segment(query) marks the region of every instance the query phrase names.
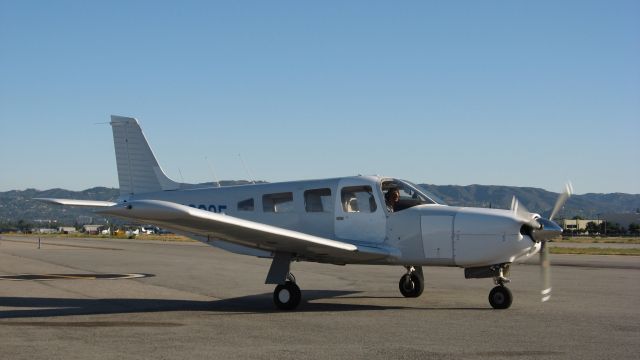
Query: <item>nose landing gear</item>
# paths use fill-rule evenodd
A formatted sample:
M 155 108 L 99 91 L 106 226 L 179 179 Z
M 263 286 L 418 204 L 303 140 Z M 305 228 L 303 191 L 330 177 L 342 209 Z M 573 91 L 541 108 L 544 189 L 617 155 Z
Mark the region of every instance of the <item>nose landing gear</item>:
M 491 306 L 495 309 L 506 309 L 510 307 L 512 303 L 513 297 L 510 290 L 504 285 L 511 281 L 506 277 L 509 273 L 510 265 L 509 263 L 503 263 L 489 266 L 469 268 L 465 268 L 465 278 L 493 278 L 495 284 L 497 285 L 490 291 L 488 299 Z
M 494 278 L 494 282 L 497 286 L 494 287 L 490 292 L 488 297 L 490 305 L 495 309 L 506 309 L 510 307 L 512 303 L 513 297 L 511 292 L 504 284 L 511 281 L 504 275 L 505 269 L 508 273 L 509 267 L 501 266 L 497 269 L 497 274 Z

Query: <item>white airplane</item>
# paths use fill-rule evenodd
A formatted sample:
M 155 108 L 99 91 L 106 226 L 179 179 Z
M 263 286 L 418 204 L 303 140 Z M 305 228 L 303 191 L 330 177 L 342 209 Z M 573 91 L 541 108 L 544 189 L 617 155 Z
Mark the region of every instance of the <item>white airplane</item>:
M 561 233 L 561 228 L 551 220 L 572 192 L 569 183 L 558 199 L 549 219 L 527 211 L 514 197 L 511 210 L 447 206 L 411 182 L 389 177 L 365 176 L 219 187 L 200 188 L 196 185 L 176 182 L 167 177 L 159 165 L 136 119 L 112 115 L 111 119 L 121 197 L 115 202 L 43 198 L 37 200 L 63 205 L 96 207 L 98 213 L 155 225 L 181 233 L 210 245 L 236 253 L 273 259 L 265 283 L 277 285 L 273 294 L 274 303 L 279 309 L 288 310 L 295 309 L 301 301 L 301 292 L 290 269 L 292 261 L 307 261 L 340 265 L 354 264 L 398 265 L 407 268 L 399 283 L 399 289 L 404 297 L 419 297 L 425 288 L 422 266 L 462 267 L 466 278 L 493 278 L 496 285 L 489 293 L 489 304 L 496 309 L 507 309 L 512 303 L 512 294 L 506 285 L 511 264 L 528 258 L 539 252 L 543 277 L 542 301 L 547 301 L 551 294 L 547 241 Z M 391 188 L 399 190 L 399 200 L 388 208 L 384 198 Z

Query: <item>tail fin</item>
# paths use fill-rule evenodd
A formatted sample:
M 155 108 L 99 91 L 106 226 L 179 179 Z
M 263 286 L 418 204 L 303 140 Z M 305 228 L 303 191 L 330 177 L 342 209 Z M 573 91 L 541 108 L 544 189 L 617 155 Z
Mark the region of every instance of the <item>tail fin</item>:
M 168 178 L 159 165 L 146 139 L 138 122 L 135 118 L 116 116 L 111 115 L 111 126 L 112 126 L 117 167 L 121 198 L 126 198 L 133 194 L 137 194 L 167 190 L 174 190 L 181 188 L 180 184 Z

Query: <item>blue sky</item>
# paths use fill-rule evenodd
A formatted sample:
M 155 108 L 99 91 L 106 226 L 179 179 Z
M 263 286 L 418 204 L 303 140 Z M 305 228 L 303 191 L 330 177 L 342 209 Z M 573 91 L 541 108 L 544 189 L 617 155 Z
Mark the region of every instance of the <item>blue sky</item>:
M 383 174 L 431 184 L 479 184 L 533 186 L 559 192 L 565 180 L 572 180 L 577 193 L 640 192 L 640 1 L 314 1 L 180 1 L 0 1 L 0 190 L 59 187 L 78 190 L 100 185 L 118 187 L 109 121 L 110 114 L 138 117 L 164 170 L 177 181 L 204 182 L 216 177 L 222 179 L 247 179 L 239 153 L 255 178 L 270 181 L 332 177 L 359 174 Z

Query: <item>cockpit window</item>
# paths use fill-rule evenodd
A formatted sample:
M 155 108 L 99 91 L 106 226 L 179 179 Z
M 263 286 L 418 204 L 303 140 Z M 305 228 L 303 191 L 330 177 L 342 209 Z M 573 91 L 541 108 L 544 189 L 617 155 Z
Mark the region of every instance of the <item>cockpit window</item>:
M 414 184 L 404 180 L 393 179 L 391 180 L 383 181 L 382 185 L 382 189 L 385 193 L 392 188 L 398 188 L 400 195 L 400 199 L 398 203 L 395 207 L 395 212 L 418 205 L 431 204 L 445 204 L 441 200 L 425 191 Z

